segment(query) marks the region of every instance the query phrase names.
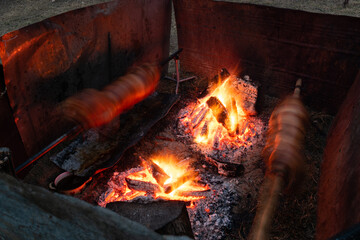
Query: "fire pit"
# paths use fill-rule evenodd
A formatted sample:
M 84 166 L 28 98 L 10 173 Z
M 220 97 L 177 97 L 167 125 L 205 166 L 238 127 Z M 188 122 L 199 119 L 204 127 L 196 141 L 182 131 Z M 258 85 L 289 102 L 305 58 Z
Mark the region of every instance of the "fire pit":
M 177 200 L 189 202 L 205 198 L 205 196 L 201 196 L 201 193 L 210 190 L 207 185 L 201 185 L 195 180 L 200 180 L 198 177 L 198 173 L 193 169 L 189 169 L 190 159 L 179 161 L 170 156 L 161 156 L 148 160 L 142 158 L 142 167 L 134 168 L 122 173 L 115 172 L 107 184 L 111 187 L 99 198 L 99 205 L 105 207 L 108 203 L 116 201 L 128 201 L 140 196 L 152 199 Z
M 238 89 L 233 91 L 238 100 L 238 117 L 244 121 L 239 121 L 243 127 L 235 126 L 232 135 L 223 123 L 218 121 L 214 115 L 202 116 L 202 120 L 194 127 L 189 116 L 192 111 L 194 119 L 206 106 L 208 114 L 212 114 L 212 109 L 205 103 L 218 92 L 218 88 L 228 84 L 231 77 L 240 84 L 243 80 L 234 76 L 229 77 L 214 81 L 219 83 L 212 87 L 202 89 L 200 95 L 193 91 L 188 91 L 187 97 L 183 97 L 171 110 L 166 117 L 154 126 L 146 137 L 126 152 L 119 164 L 108 170 L 94 176 L 92 181 L 82 192 L 74 195 L 84 200 L 106 207 L 117 202 L 130 202 L 140 204 L 147 204 L 167 200 L 185 201 L 195 239 L 222 239 L 227 236 L 236 234 L 241 216 L 246 217 L 240 220 L 250 226 L 253 213 L 248 212 L 255 207 L 257 195 L 263 176 L 261 151 L 265 143 L 264 135 L 269 112 L 264 112 L 257 116 L 253 110 L 251 114 L 245 114 L 242 108 L 244 96 L 239 95 Z M 203 129 L 206 122 L 212 120 L 220 133 L 218 141 L 218 147 L 203 145 L 207 142 L 198 142 L 193 130 Z M 163 80 L 160 89 L 173 91 L 173 89 Z M 212 131 L 209 127 L 208 133 Z
M 110 124 L 104 126 L 90 125 L 94 127 L 50 154 L 43 147 L 71 127 L 59 122 L 53 110 L 57 104 L 84 88 L 107 89 L 108 96 L 113 89 L 108 85 L 123 76 L 131 66 L 138 66 L 145 62 L 159 62 L 168 55 L 170 1 L 155 1 L 156 5 L 139 1 L 129 1 L 128 10 L 118 2 L 114 2 L 68 14 L 68 18 L 60 16 L 9 34 L 1 38 L 0 50 L 3 58 L 6 88 L 1 87 L 1 94 L 7 96 L 5 105 L 8 115 L 14 114 L 11 131 L 17 134 L 16 144 L 23 152 L 14 154 L 17 168 L 24 162 L 17 157 L 29 155 L 41 160 L 26 177 L 26 181 L 45 186 L 64 170 L 70 172 L 59 176 L 70 176 L 80 184 L 72 194 L 79 199 L 113 210 L 145 225 L 162 234 L 186 235 L 198 239 L 241 239 L 247 237 L 254 218 L 258 195 L 265 171 L 262 154 L 265 143 L 264 137 L 271 112 L 282 97 L 291 92 L 296 78 L 301 77 L 304 81 L 304 101 L 312 108 L 335 113 L 351 84 L 356 70 L 358 43 L 341 37 L 326 38 L 328 45 L 323 46 L 324 38 L 337 29 L 348 29 L 349 19 L 257 6 L 212 1 L 196 2 L 174 0 L 180 46 L 184 49 L 181 59 L 182 75 L 196 75 L 197 80 L 175 84 L 163 79 L 155 92 L 128 111 L 125 106 L 119 118 L 109 117 Z M 312 124 L 305 140 L 305 171 L 309 174 L 299 199 L 285 199 L 281 204 L 272 235 L 285 239 L 306 239 L 315 234 L 316 194 L 320 161 L 331 116 L 309 109 Z M 132 21 L 128 36 L 113 26 L 115 22 L 122 23 L 122 29 L 126 29 Z M 56 190 L 69 193 L 73 186 L 61 189 L 68 181 L 60 182 Z M 186 231 L 167 232 L 179 223 Z M 298 22 L 290 19 L 311 19 L 303 26 L 298 26 Z M 75 25 L 77 17 L 88 20 L 83 26 Z M 212 77 L 223 67 L 236 70 L 229 73 L 223 69 L 217 78 Z M 279 16 L 284 16 L 290 23 L 284 24 Z M 161 209 L 161 217 L 156 218 L 157 208 Z M 335 28 L 328 30 L 328 19 Z M 313 64 L 317 60 L 322 63 L 321 68 Z M 99 110 L 104 105 L 94 100 Z M 315 21 L 320 27 L 309 28 Z M 145 214 L 150 213 L 145 218 L 134 218 Z M 208 15 L 220 12 L 209 20 Z M 88 106 L 87 110 L 90 116 L 93 109 Z M 287 234 L 293 225 L 296 230 Z M 241 24 L 229 24 L 229 15 L 232 22 Z M 138 23 L 134 19 L 145 20 Z

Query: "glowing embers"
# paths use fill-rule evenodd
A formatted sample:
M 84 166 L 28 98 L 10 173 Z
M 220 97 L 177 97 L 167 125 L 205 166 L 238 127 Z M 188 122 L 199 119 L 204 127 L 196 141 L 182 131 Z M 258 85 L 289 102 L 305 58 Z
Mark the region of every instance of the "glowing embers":
M 115 172 L 113 176 L 108 182 L 109 188 L 100 198 L 99 205 L 104 207 L 108 202 L 121 201 L 128 201 L 141 196 L 146 197 L 151 200 L 152 199 L 178 200 L 192 202 L 204 198 L 201 193 L 209 190 L 209 186 L 198 183 L 199 177 L 197 172 L 190 168 L 189 161 L 184 160 L 180 162 L 171 156 L 154 157 L 150 160 L 140 158 L 142 161 L 142 166 L 122 173 Z M 191 203 L 190 207 L 194 205 Z
M 212 88 L 207 96 L 201 99 L 194 105 L 192 104 L 182 111 L 179 118 L 181 123 L 184 128 L 184 132 L 192 136 L 193 140 L 204 153 L 208 154 L 214 150 L 220 151 L 225 150 L 237 149 L 242 147 L 246 148 L 250 146 L 255 142 L 250 140 L 255 137 L 259 131 L 261 131 L 262 124 L 258 121 L 250 116 L 256 114 L 255 105 L 257 94 L 257 88 L 247 76 L 244 80 L 231 75 L 226 79 Z

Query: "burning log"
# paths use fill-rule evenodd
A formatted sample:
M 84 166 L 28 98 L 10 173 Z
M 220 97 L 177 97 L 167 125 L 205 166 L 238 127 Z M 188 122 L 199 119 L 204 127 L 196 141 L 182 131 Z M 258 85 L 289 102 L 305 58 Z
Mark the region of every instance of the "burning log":
M 218 150 L 220 147 L 220 139 L 221 129 L 219 125 L 216 131 L 214 140 L 212 148 Z
M 249 124 L 249 121 L 247 120 L 243 121 L 241 121 L 241 124 L 242 125 L 238 124 L 237 129 L 237 134 L 242 135 L 246 132 L 245 131 L 247 128 Z
M 106 205 L 106 209 L 107 208 L 129 219 L 142 224 L 146 226 L 152 230 L 163 235 L 185 235 L 193 238 L 190 220 L 187 212 L 186 207 L 184 202 L 176 201 L 158 201 L 156 202 L 145 203 L 129 202 L 113 202 Z
M 205 109 L 207 110 L 203 112 L 200 117 L 196 124 L 193 126 L 194 129 L 198 127 L 200 123 L 204 120 L 205 117 L 208 112 L 208 109 Z
M 230 130 L 232 131 L 229 131 L 229 135 L 233 137 L 234 136 L 239 133 L 239 125 L 238 114 L 236 101 L 233 97 L 231 100 L 231 111 L 232 109 L 234 119 L 233 119 L 235 126 L 236 127 Z
M 157 164 L 152 161 L 148 160 L 143 159 L 145 158 L 139 157 L 140 159 L 148 165 L 150 173 L 151 173 L 154 178 L 160 186 L 163 186 L 166 180 L 170 178 L 164 171 L 164 170 L 157 165 Z
M 206 159 L 210 164 L 214 165 L 217 169 L 219 174 L 226 176 L 231 177 L 241 176 L 244 172 L 245 169 L 243 165 L 229 162 L 224 162 L 207 156 Z
M 211 109 L 213 114 L 217 121 L 223 125 L 224 127 L 228 129 L 227 126 L 228 126 L 227 122 L 229 121 L 228 112 L 224 105 L 223 105 L 217 97 L 212 96 L 212 97 L 209 98 L 206 103 L 207 103 L 208 107 Z
M 192 180 L 198 176 L 198 173 L 196 172 L 190 172 L 186 173 L 182 176 L 177 179 L 176 181 L 171 183 L 164 186 L 164 192 L 168 194 L 170 193 L 184 184 L 189 181 Z
M 208 134 L 208 122 L 205 122 L 201 130 L 201 134 L 200 132 L 201 136 L 207 136 Z
M 192 121 L 193 129 L 195 129 L 201 122 L 204 118 L 208 110 L 207 108 L 203 107 L 195 117 L 194 117 Z
M 205 189 L 207 190 L 195 191 L 182 191 L 179 193 L 183 196 L 188 197 L 192 197 L 196 196 L 199 197 L 206 196 L 210 193 L 210 189 Z
M 160 191 L 160 190 L 159 186 L 150 182 L 140 181 L 142 180 L 137 180 L 129 178 L 125 178 L 125 182 L 126 181 L 129 188 L 133 190 L 140 191 L 148 192 L 152 193 Z

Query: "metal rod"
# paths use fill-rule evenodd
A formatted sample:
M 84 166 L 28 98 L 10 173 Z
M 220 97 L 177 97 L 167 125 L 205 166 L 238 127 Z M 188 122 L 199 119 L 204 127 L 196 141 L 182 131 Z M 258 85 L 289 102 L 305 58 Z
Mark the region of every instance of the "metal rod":
M 43 149 L 38 153 L 20 165 L 15 169 L 16 173 L 17 174 L 29 166 L 55 147 L 66 140 L 68 140 L 76 136 L 81 132 L 84 130 L 79 126 L 76 126 L 60 137 L 51 143 Z M 110 79 L 112 74 L 111 69 L 111 50 L 112 52 L 111 45 L 111 35 L 109 31 L 107 38 L 108 36 L 108 49 L 109 73 L 109 77 Z M 165 65 L 167 63 L 171 60 L 175 58 L 179 59 L 178 58 L 178 54 L 184 50 L 181 48 L 172 54 L 166 59 L 161 62 L 161 66 Z M 177 69 L 177 74 L 179 75 L 178 71 Z
M 180 79 L 179 81 L 180 83 L 183 82 L 194 79 L 196 79 L 196 76 L 191 76 L 193 77 L 189 77 L 184 79 Z
M 76 126 L 70 130 L 51 143 L 43 149 L 38 153 L 20 165 L 15 169 L 16 173 L 17 174 L 29 166 L 37 160 L 43 156 L 52 149 L 58 145 L 66 140 L 72 139 L 72 138 L 77 136 L 81 131 L 82 133 L 82 128 L 78 126 Z
M 169 62 L 171 60 L 178 56 L 178 54 L 182 52 L 184 50 L 181 48 L 179 49 L 175 52 L 172 54 L 167 58 L 160 63 L 161 66 L 163 66 Z
M 178 94 L 178 90 L 180 81 L 179 70 L 178 62 L 179 60 L 177 56 L 175 59 L 176 75 L 177 84 L 176 85 L 176 89 L 175 93 Z
M 168 76 L 165 76 L 164 79 L 166 79 L 171 80 L 176 82 L 177 80 Z
M 189 77 L 184 79 L 180 79 L 179 81 L 180 83 L 183 82 L 194 79 L 196 79 L 196 76 L 191 76 L 193 77 Z M 166 76 L 163 78 L 177 82 L 178 81 L 174 78 L 168 77 L 170 76 Z

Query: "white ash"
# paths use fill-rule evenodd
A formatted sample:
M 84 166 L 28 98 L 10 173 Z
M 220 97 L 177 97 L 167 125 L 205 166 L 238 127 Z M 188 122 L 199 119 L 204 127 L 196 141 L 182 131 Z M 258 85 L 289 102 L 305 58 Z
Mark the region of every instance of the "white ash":
M 237 78 L 236 77 L 237 81 L 233 81 L 234 85 L 234 86 L 237 90 L 240 96 L 242 96 L 241 106 L 248 115 L 256 115 L 256 112 L 255 107 L 257 99 L 258 93 L 258 84 L 257 84 L 253 81 L 252 81 L 248 75 L 246 75 L 242 78 Z
M 232 208 L 239 202 L 241 198 L 236 190 L 237 180 L 235 179 L 230 179 L 222 176 L 209 173 L 206 173 L 201 175 L 203 181 L 209 184 L 211 191 L 205 199 L 202 199 L 196 202 L 195 209 L 188 208 L 188 212 L 190 219 L 195 239 L 199 240 L 201 239 L 212 240 L 225 239 L 227 233 L 231 231 L 234 226 L 234 222 Z
M 96 166 L 96 165 L 101 163 L 101 161 L 105 161 L 107 159 L 104 157 L 102 158 L 106 153 L 111 148 L 113 144 L 109 144 L 108 141 L 102 141 L 100 140 L 102 137 L 100 132 L 96 129 L 90 129 L 74 140 L 70 144 L 57 154 L 50 157 L 51 161 L 64 170 L 70 172 L 75 172 L 79 176 L 86 176 L 88 172 L 92 171 Z M 88 162 L 93 163 L 93 164 L 85 168 L 83 166 Z
M 77 151 L 76 150 L 81 144 L 80 138 L 78 138 L 73 141 L 65 148 L 57 154 L 50 157 L 50 160 L 55 163 L 55 164 L 61 168 L 71 172 L 72 171 L 76 169 L 79 169 L 81 164 L 77 161 L 73 161 L 72 158 L 73 154 Z
M 178 122 L 177 129 L 178 133 L 176 137 L 184 140 L 188 142 L 190 147 L 193 151 L 198 152 L 202 154 L 206 157 L 210 157 L 218 161 L 234 163 L 239 164 L 246 160 L 250 157 L 248 155 L 252 156 L 253 154 L 258 155 L 259 153 L 258 149 L 254 150 L 254 146 L 263 144 L 264 140 L 265 125 L 260 118 L 247 116 L 247 120 L 252 126 L 248 128 L 253 134 L 253 136 L 243 135 L 240 139 L 239 137 L 222 141 L 215 144 L 216 146 L 195 143 L 192 134 L 191 130 L 191 126 L 183 125 L 181 120 L 191 114 L 191 109 L 195 108 L 195 103 L 190 104 L 179 112 L 178 117 L 179 121 Z
M 194 202 L 196 207 L 187 209 L 191 223 L 195 239 L 204 239 L 209 240 L 224 239 L 226 235 L 234 226 L 234 221 L 232 212 L 232 208 L 242 199 L 236 190 L 236 187 L 239 183 L 237 179 L 226 178 L 226 177 L 211 173 L 202 173 L 201 176 L 202 182 L 207 183 L 211 190 L 206 193 L 206 198 Z M 124 185 L 126 184 L 125 177 L 132 173 L 143 170 L 143 167 L 137 167 L 121 173 L 115 171 L 108 182 L 108 189 L 99 197 L 98 204 L 104 208 L 108 202 L 104 200 L 113 190 L 121 196 L 124 189 Z M 162 200 L 160 199 L 155 199 L 150 193 L 149 195 L 137 197 L 131 200 L 127 200 L 127 202 L 136 202 L 145 203 Z M 118 202 L 121 199 L 117 199 Z

